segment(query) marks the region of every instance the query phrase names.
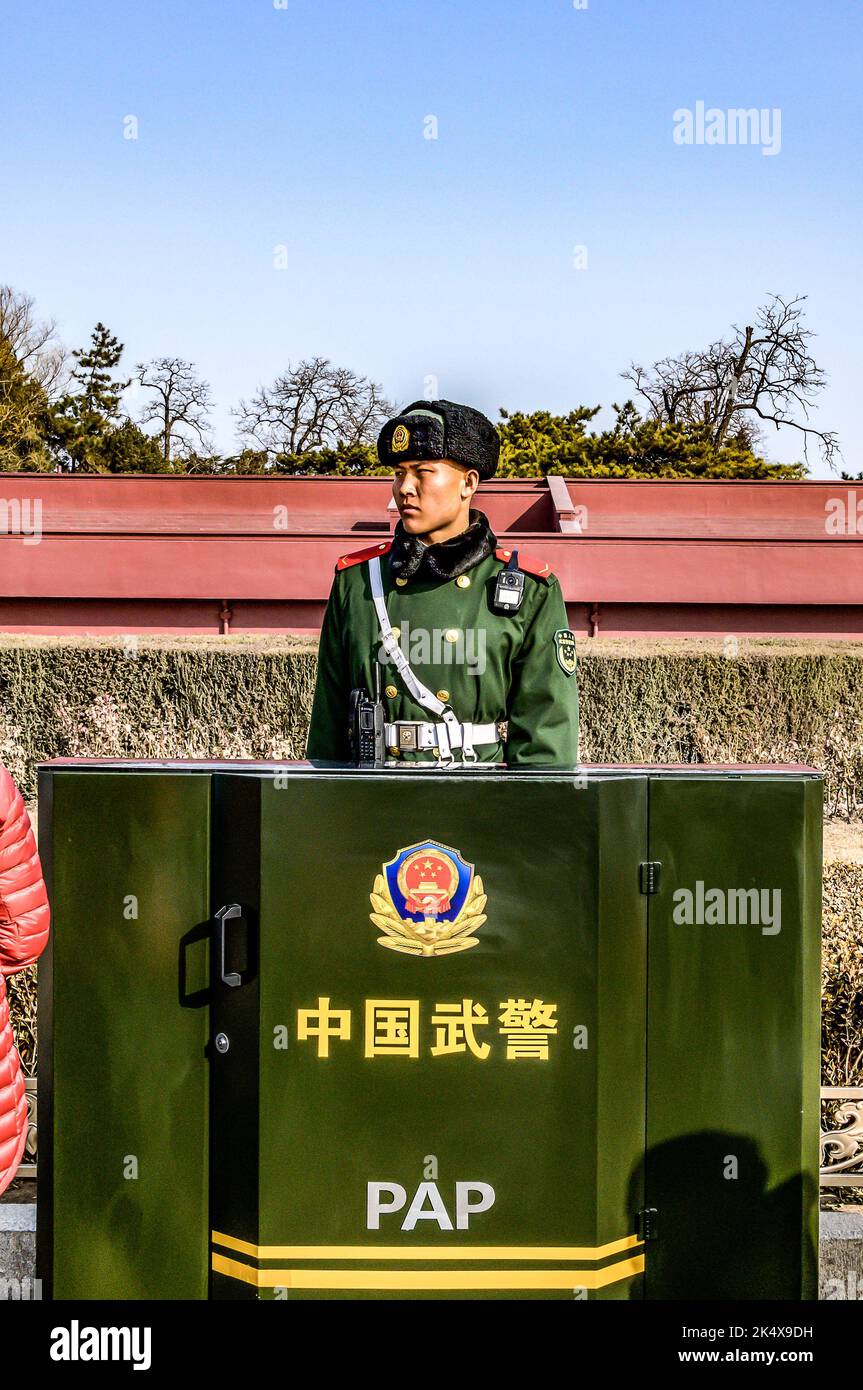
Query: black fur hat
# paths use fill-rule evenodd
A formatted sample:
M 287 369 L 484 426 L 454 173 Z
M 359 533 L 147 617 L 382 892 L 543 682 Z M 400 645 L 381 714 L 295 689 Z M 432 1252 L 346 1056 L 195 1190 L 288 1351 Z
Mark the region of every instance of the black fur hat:
M 497 469 L 500 450 L 500 439 L 495 428 L 487 417 L 474 408 L 444 400 L 420 400 L 413 403 L 397 416 L 387 421 L 379 435 L 377 449 L 381 463 L 391 467 L 400 461 L 416 461 L 424 459 L 446 459 L 478 471 L 482 481 L 491 478 Z

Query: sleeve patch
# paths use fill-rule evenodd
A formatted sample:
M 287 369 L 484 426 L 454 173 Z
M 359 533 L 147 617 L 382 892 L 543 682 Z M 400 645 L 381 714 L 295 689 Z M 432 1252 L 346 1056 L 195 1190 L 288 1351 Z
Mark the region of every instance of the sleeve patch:
M 559 665 L 567 676 L 572 676 L 576 669 L 576 636 L 570 629 L 561 629 L 556 631 L 554 635 L 555 653 Z

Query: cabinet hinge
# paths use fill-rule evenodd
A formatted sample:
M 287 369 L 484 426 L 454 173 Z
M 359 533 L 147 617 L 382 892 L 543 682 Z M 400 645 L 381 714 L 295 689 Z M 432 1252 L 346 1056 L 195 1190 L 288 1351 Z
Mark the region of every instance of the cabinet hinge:
M 648 861 L 639 863 L 640 875 L 640 892 L 644 894 L 654 894 L 658 892 L 659 888 L 661 861 Z
M 657 1210 L 654 1206 L 640 1210 L 637 1214 L 637 1231 L 638 1239 L 645 1242 L 655 1240 L 657 1236 Z

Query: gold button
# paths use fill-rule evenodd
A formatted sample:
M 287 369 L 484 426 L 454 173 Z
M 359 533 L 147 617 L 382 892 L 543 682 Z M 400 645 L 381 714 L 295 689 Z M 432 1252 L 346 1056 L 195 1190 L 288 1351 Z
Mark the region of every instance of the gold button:
M 398 641 L 401 635 L 401 629 L 397 626 L 392 626 L 392 634 L 394 638 Z
M 397 577 L 395 581 L 397 586 L 404 587 L 408 582 L 407 578 L 401 577 Z
M 450 697 L 450 691 L 443 689 L 436 691 L 436 698 L 441 701 L 445 702 L 449 701 Z
M 439 758 L 440 756 L 440 751 L 438 747 L 433 747 L 432 752 L 434 757 Z
M 446 642 L 454 643 L 459 640 L 459 632 L 454 629 L 449 629 L 444 634 Z
M 393 685 L 387 685 L 385 688 L 385 692 L 388 698 L 394 698 L 397 696 L 398 692 L 397 688 Z
M 400 750 L 397 746 L 388 746 L 388 753 L 394 756 L 399 756 Z
M 466 574 L 461 574 L 456 579 L 456 584 L 460 587 L 464 588 L 469 587 L 471 582 L 470 577 Z

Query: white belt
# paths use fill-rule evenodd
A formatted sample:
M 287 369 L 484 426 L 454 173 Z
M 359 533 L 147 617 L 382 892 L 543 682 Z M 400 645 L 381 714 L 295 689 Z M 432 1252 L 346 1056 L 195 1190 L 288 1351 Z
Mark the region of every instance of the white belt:
M 477 724 L 468 722 L 458 723 L 453 726 L 429 721 L 416 721 L 400 720 L 384 724 L 385 742 L 389 749 L 398 748 L 403 751 L 438 749 L 454 746 L 469 749 L 476 745 L 497 744 L 501 742 L 496 723 Z

